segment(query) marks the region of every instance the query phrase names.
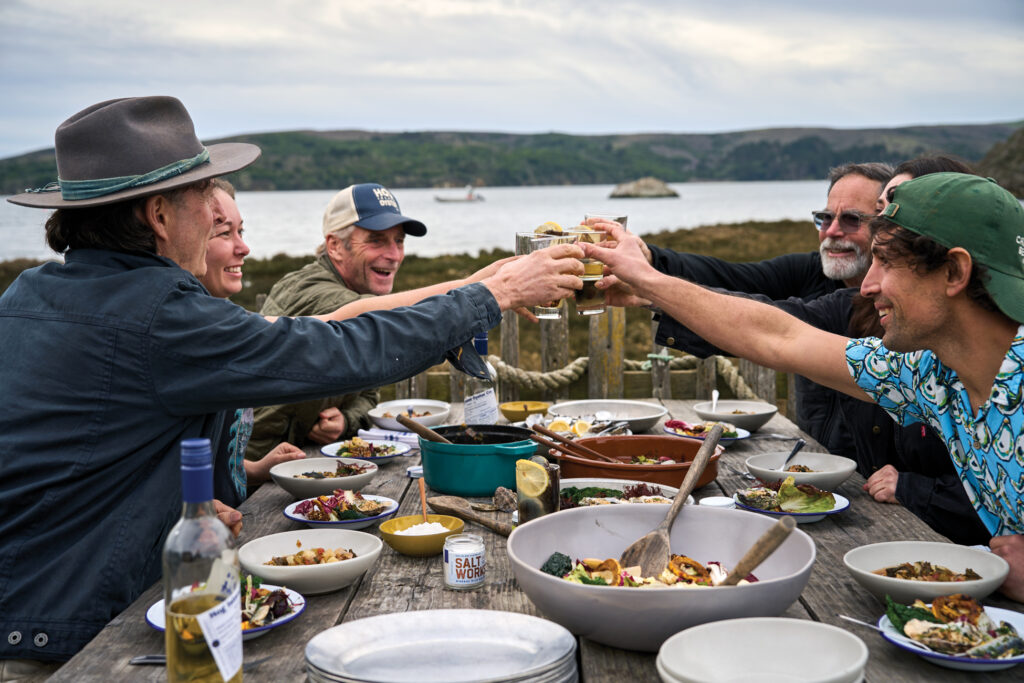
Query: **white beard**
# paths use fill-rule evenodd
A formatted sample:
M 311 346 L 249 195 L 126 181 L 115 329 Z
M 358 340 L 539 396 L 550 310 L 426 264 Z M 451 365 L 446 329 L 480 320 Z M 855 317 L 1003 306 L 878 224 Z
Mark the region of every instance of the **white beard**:
M 822 269 L 825 276 L 831 279 L 844 281 L 862 278 L 870 266 L 870 254 L 863 251 L 860 246 L 850 241 L 828 237 L 820 243 L 819 251 L 822 261 Z M 852 249 L 854 253 L 854 259 L 833 257 L 827 249 Z

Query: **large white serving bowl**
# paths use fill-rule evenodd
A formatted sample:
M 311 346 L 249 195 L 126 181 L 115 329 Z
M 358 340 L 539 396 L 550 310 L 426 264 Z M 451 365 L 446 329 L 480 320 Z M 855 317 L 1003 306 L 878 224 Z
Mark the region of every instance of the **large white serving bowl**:
M 271 468 L 270 474 L 274 482 L 298 500 L 316 497 L 322 495 L 331 495 L 335 489 L 358 491 L 368 484 L 378 472 L 378 467 L 375 463 L 364 460 L 349 458 L 334 458 L 323 457 L 294 460 L 280 463 Z M 321 479 L 296 478 L 296 476 L 309 472 L 335 472 L 339 462 L 349 465 L 357 465 L 366 467 L 365 473 L 342 477 L 328 477 Z
M 776 414 L 778 409 L 776 405 L 764 401 L 742 400 L 719 400 L 713 412 L 712 409 L 712 402 L 708 401 L 695 404 L 693 409 L 700 418 L 707 421 L 716 421 L 729 423 L 752 432 L 758 430 Z
M 255 539 L 243 545 L 238 552 L 239 562 L 246 572 L 259 576 L 269 583 L 286 586 L 306 595 L 326 593 L 341 589 L 353 583 L 374 564 L 382 549 L 383 544 L 380 538 L 364 532 L 342 529 L 306 529 L 273 534 Z M 333 563 L 303 566 L 277 566 L 263 564 L 276 556 L 290 555 L 305 549 L 319 548 L 330 549 L 343 548 L 352 550 L 357 556 L 352 559 Z
M 816 554 L 813 540 L 799 528 L 753 573 L 761 580 L 740 586 L 705 588 L 635 588 L 575 584 L 545 573 L 539 569 L 556 550 L 573 558 L 618 558 L 628 545 L 654 529 L 664 519 L 665 507 L 660 505 L 610 505 L 577 508 L 541 517 L 517 527 L 508 538 L 507 549 L 517 583 L 543 615 L 579 635 L 614 648 L 655 652 L 667 638 L 683 629 L 708 622 L 741 617 L 779 615 L 798 598 L 809 578 Z M 748 549 L 777 520 L 745 511 L 687 506 L 680 513 L 670 533 L 672 552 L 688 556 L 702 563 L 718 561 L 730 570 Z
M 782 618 L 744 618 L 724 620 L 693 627 L 672 636 L 661 646 L 656 662 L 664 680 L 682 683 L 724 683 L 732 681 L 772 681 L 828 683 L 854 683 L 861 680 L 869 654 L 866 644 L 857 636 L 841 628 L 809 620 Z
M 617 399 L 593 399 L 557 403 L 547 410 L 549 415 L 570 418 L 590 417 L 601 420 L 626 421 L 634 434 L 652 429 L 663 416 L 667 414 L 667 409 L 659 405 L 641 401 Z
M 842 561 L 853 578 L 883 604 L 887 594 L 898 603 L 909 604 L 919 598 L 929 603 L 936 597 L 958 593 L 967 594 L 979 601 L 993 592 L 1004 582 L 1010 567 L 1004 559 L 990 552 L 950 543 L 914 541 L 894 541 L 860 546 L 847 552 Z M 979 580 L 956 582 L 930 582 L 901 579 L 873 574 L 875 570 L 908 562 L 912 563 L 923 561 L 945 567 L 956 572 L 963 572 L 969 567 L 982 576 Z
M 385 417 L 385 413 L 389 413 L 393 416 L 403 413 L 408 415 L 409 409 L 417 413 L 430 412 L 430 415 L 410 418 L 414 421 L 428 427 L 445 424 L 450 412 L 450 404 L 443 401 L 418 398 L 410 398 L 383 402 L 378 404 L 367 413 L 376 426 L 382 429 L 401 431 L 409 431 L 407 427 L 400 424 L 395 417 Z
M 849 477 L 856 470 L 856 461 L 832 454 L 800 451 L 788 465 L 804 465 L 815 471 L 811 472 L 781 472 L 777 469 L 784 463 L 790 451 L 771 451 L 746 458 L 746 466 L 750 473 L 766 482 L 780 481 L 792 475 L 795 484 L 810 484 L 826 491 L 833 491 Z

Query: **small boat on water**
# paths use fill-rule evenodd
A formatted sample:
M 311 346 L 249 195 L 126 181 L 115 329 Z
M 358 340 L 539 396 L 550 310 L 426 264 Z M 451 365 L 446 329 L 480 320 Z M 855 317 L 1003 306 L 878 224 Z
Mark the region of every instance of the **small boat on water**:
M 484 197 L 480 194 L 476 193 L 471 185 L 466 185 L 464 196 L 450 196 L 450 197 L 435 195 L 435 200 L 439 202 L 471 202 L 484 201 Z

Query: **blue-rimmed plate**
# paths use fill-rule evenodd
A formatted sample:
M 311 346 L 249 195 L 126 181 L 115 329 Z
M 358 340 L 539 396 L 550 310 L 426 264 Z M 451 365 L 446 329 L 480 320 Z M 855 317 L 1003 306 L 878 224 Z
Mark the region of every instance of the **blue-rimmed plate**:
M 271 629 L 284 625 L 299 616 L 304 610 L 306 606 L 305 598 L 299 593 L 290 589 L 263 583 L 261 587 L 272 591 L 282 588 L 285 592 L 293 609 L 291 613 L 282 616 L 263 626 L 248 629 L 243 632 L 243 640 L 249 640 L 259 637 Z M 146 623 L 152 628 L 161 632 L 165 631 L 165 615 L 164 600 L 161 599 L 149 607 L 145 615 Z
M 913 653 L 939 666 L 966 671 L 993 671 L 1007 669 L 1024 662 L 1024 654 L 1005 659 L 978 659 L 926 651 L 905 643 L 906 636 L 898 632 L 887 616 L 883 614 L 877 623 L 883 638 L 900 648 Z M 1019 633 L 1024 633 L 1024 614 L 1006 609 L 986 607 L 985 611 L 994 623 L 1009 622 Z
M 721 437 L 718 443 L 726 443 L 743 439 L 750 437 L 750 431 L 737 427 L 735 430 L 737 435 L 733 437 Z M 705 436 L 698 436 L 685 434 L 683 431 L 666 426 L 662 428 L 666 433 L 685 438 L 697 440 L 703 440 Z
M 312 528 L 329 528 L 362 529 L 374 525 L 396 513 L 399 506 L 398 502 L 386 497 L 369 494 L 363 494 L 363 498 L 383 503 L 387 506 L 383 512 L 374 516 L 348 520 L 334 521 L 322 521 L 310 520 L 295 512 L 295 508 L 304 501 L 298 501 L 287 506 L 284 511 L 285 516 L 294 521 L 306 524 Z
M 337 442 L 323 446 L 320 450 L 323 455 L 329 457 L 341 457 L 352 458 L 375 462 L 380 462 L 389 460 L 406 454 L 413 448 L 409 445 L 401 442 L 385 440 L 362 439 L 367 443 L 371 444 L 374 448 L 388 448 L 392 449 L 385 455 L 366 457 L 355 455 L 350 452 L 340 452 L 350 444 L 350 440 Z
M 836 514 L 847 509 L 850 504 L 849 500 L 837 493 L 833 493 L 835 505 L 831 511 L 808 513 L 780 512 L 765 510 L 743 504 L 738 500 L 738 495 L 734 494 L 733 498 L 737 508 L 777 517 L 792 516 L 797 523 L 811 523 L 820 521 L 829 515 Z

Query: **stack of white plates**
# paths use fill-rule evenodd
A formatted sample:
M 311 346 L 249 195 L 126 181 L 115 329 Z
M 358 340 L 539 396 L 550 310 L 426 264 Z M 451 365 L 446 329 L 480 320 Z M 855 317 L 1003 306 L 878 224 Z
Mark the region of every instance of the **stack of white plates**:
M 660 648 L 656 662 L 658 673 L 663 683 L 726 683 L 732 681 L 756 680 L 763 683 L 858 683 L 863 680 L 869 650 L 860 638 L 839 627 L 813 621 L 781 618 L 746 618 L 726 620 L 699 625 L 682 631 L 667 639 Z
M 576 641 L 569 631 L 555 623 L 533 616 L 510 612 L 470 609 L 428 610 L 381 615 L 347 622 L 318 634 L 305 647 L 307 670 L 310 680 L 327 683 L 466 683 L 535 681 L 545 683 L 575 683 L 578 679 L 576 660 Z

